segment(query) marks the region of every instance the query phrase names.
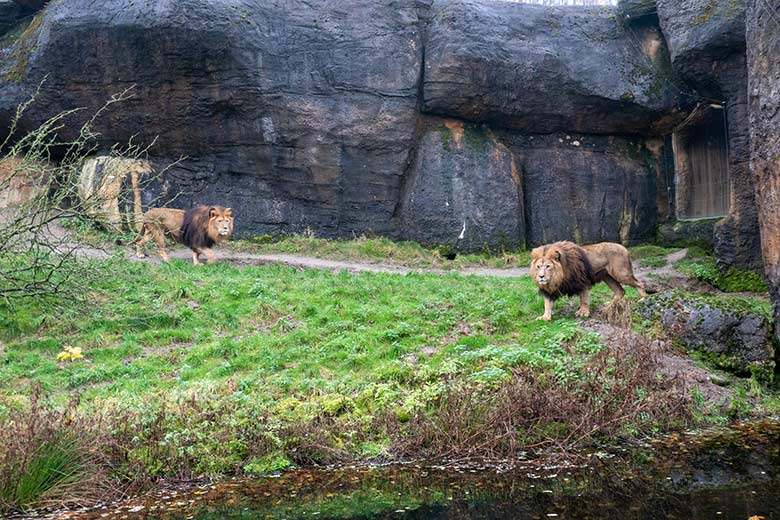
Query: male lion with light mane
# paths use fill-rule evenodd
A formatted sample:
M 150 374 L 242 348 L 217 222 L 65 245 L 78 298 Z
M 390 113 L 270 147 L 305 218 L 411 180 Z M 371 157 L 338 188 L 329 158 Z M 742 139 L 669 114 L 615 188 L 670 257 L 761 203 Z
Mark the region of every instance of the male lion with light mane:
M 232 234 L 234 221 L 231 208 L 225 208 L 221 206 L 210 206 L 200 205 L 187 210 L 164 208 L 153 208 L 147 211 L 138 235 L 133 242 L 136 246 L 136 254 L 140 259 L 145 256 L 141 250 L 144 244 L 151 240 L 156 242 L 159 255 L 164 262 L 168 262 L 169 258 L 165 250 L 165 236 L 190 248 L 193 252 L 193 261 L 194 265 L 200 265 L 199 255 L 204 254 L 207 258 L 208 263 L 214 263 L 216 259 L 211 247 L 227 240 Z
M 620 244 L 605 242 L 581 247 L 569 241 L 562 241 L 538 247 L 532 250 L 531 275 L 544 299 L 544 314 L 537 319 L 547 321 L 551 320 L 554 301 L 563 296 L 580 295 L 580 307 L 576 314 L 579 317 L 589 317 L 590 311 L 589 293 L 592 286 L 601 282 L 606 283 L 614 293 L 610 306 L 624 297 L 625 291 L 621 284 L 629 285 L 636 288 L 642 298 L 657 291 L 649 289 L 634 276 L 628 250 Z

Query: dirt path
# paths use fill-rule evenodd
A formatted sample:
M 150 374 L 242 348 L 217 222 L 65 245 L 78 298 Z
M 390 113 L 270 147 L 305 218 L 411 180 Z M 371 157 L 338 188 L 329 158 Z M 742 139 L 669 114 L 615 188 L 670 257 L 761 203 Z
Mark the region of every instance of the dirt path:
M 438 275 L 455 274 L 466 276 L 489 276 L 505 278 L 515 278 L 529 275 L 528 267 L 500 268 L 476 267 L 467 267 L 455 269 L 445 269 L 426 267 L 411 267 L 386 262 L 363 260 L 333 260 L 294 254 L 260 254 L 222 250 L 217 250 L 217 256 L 219 261 L 241 266 L 264 265 L 279 263 L 301 268 L 357 273 L 364 272 L 389 273 L 403 275 L 415 273 L 440 274 Z M 642 277 L 651 274 L 661 277 L 680 276 L 672 264 L 687 255 L 687 250 L 682 250 L 667 256 L 667 265 L 660 268 L 647 268 L 636 266 L 635 271 L 638 277 Z M 80 249 L 80 254 L 93 259 L 107 259 L 112 253 L 111 248 L 106 250 L 86 247 Z M 148 252 L 146 258 L 138 259 L 130 250 L 125 248 L 125 257 L 132 261 L 160 263 L 159 257 L 154 252 Z M 170 257 L 189 261 L 192 255 L 188 249 L 177 248 L 169 252 Z
M 458 269 L 418 268 L 377 261 L 373 262 L 367 260 L 353 261 L 332 260 L 293 254 L 258 254 L 219 250 L 217 256 L 219 261 L 241 266 L 254 265 L 267 265 L 277 263 L 308 269 L 317 269 L 333 271 L 346 271 L 354 273 L 366 272 L 387 273 L 404 275 L 412 273 L 449 274 L 504 277 L 508 278 L 524 276 L 528 275 L 528 268 L 462 268 Z M 129 260 L 145 262 L 160 263 L 159 259 L 153 252 L 143 259 L 136 258 L 134 254 L 127 252 L 126 256 Z M 168 253 L 171 258 L 191 260 L 191 254 L 189 250 L 177 249 Z M 108 253 L 98 250 L 92 250 L 106 257 Z M 92 254 L 87 255 L 93 258 L 101 258 Z

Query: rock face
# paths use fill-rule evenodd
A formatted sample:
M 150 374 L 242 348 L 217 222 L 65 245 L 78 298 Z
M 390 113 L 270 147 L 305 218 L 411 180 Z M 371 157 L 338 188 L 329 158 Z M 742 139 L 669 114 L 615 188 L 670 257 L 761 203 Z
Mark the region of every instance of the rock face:
M 621 14 L 627 18 L 633 20 L 656 15 L 657 11 L 657 5 L 656 0 L 618 0 L 618 9 Z
M 780 40 L 777 35 L 780 31 L 780 0 L 755 0 L 750 3 L 747 26 L 751 135 L 751 164 L 757 187 L 756 194 L 759 216 L 764 267 L 775 312 L 775 330 L 780 341 L 780 110 Z
M 538 133 L 561 131 L 608 134 L 615 133 L 641 133 L 654 135 L 674 118 L 670 115 L 676 106 L 675 94 L 651 66 L 668 67 L 666 46 L 657 28 L 648 27 L 627 29 L 614 8 L 570 8 L 527 5 L 518 6 L 508 2 L 473 2 L 465 0 L 436 0 L 432 6 L 431 22 L 426 42 L 423 108 L 429 112 Z
M 21 1 L 7 0 L 0 0 L 0 36 L 1 36 L 17 24 L 19 20 L 27 16 L 31 16 L 38 9 L 43 6 L 36 7 L 32 7 Z
M 639 301 L 636 312 L 644 318 L 659 321 L 667 333 L 688 349 L 705 353 L 709 359 L 722 368 L 744 375 L 754 374 L 764 380 L 770 380 L 774 370 L 774 353 L 770 322 L 765 317 L 714 297 L 698 297 L 672 291 L 667 291 Z
M 605 240 L 630 244 L 654 239 L 657 221 L 656 202 L 656 179 L 659 174 L 657 157 L 645 145 L 643 140 L 575 134 L 555 134 L 548 136 L 506 136 L 507 141 L 517 155 L 524 182 L 525 206 L 527 225 L 526 242 L 535 245 L 561 240 L 574 240 L 579 243 L 591 243 Z
M 116 143 L 156 141 L 149 158 L 157 169 L 184 156 L 145 199 L 187 207 L 195 203 L 219 203 L 236 209 L 236 235 L 281 234 L 311 229 L 324 238 L 370 233 L 472 249 L 531 246 L 554 239 L 636 242 L 652 239 L 655 227 L 669 216 L 670 174 L 660 165 L 658 139 L 682 120 L 692 100 L 680 94 L 679 72 L 705 95 L 727 100 L 733 196 L 731 215 L 715 231 L 716 248 L 725 265 L 756 262 L 757 238 L 749 164 L 744 36 L 724 0 L 658 1 L 659 28 L 653 0 L 622 0 L 619 8 L 555 8 L 489 0 L 400 0 L 392 2 L 277 0 L 165 0 L 130 3 L 118 0 L 72 0 L 51 2 L 36 15 L 17 22 L 20 5 L 28 13 L 46 3 L 41 0 L 0 0 L 0 23 L 17 24 L 0 42 L 0 127 L 6 127 L 17 106 L 28 99 L 46 76 L 37 101 L 26 113 L 20 130 L 30 130 L 61 110 L 86 107 L 65 130 L 64 139 L 111 96 L 135 84 L 132 98 L 112 106 L 96 122 L 101 154 Z M 700 54 L 708 66 L 698 68 Z
M 749 125 L 747 110 L 747 71 L 745 59 L 745 0 L 657 0 L 659 23 L 668 43 L 674 70 L 682 79 L 676 83 L 690 103 L 723 106 L 726 111 L 724 119 L 727 123 L 729 175 L 731 182 L 730 207 L 728 216 L 714 228 L 713 240 L 719 267 L 726 269 L 733 266 L 752 268 L 760 266 L 759 237 L 755 232 L 757 220 L 753 178 L 749 165 L 750 156 Z
M 37 208 L 28 208 L 31 204 L 35 207 L 35 200 L 46 194 L 50 186 L 52 166 L 41 162 L 35 162 L 14 157 L 0 159 L 0 224 L 8 223 L 19 217 L 19 210 L 33 209 L 34 212 Z
M 420 141 L 413 167 L 406 180 L 405 197 L 400 204 L 396 234 L 426 244 L 445 244 L 456 250 L 477 250 L 487 243 L 511 250 L 524 246 L 525 238 L 522 179 L 513 153 L 489 130 L 481 126 L 467 125 L 458 120 L 429 121 Z
M 109 97 L 135 83 L 135 97 L 108 111 L 97 123 L 103 145 L 126 142 L 135 133 L 137 142 L 149 143 L 159 135 L 159 140 L 150 152 L 161 164 L 187 155 L 187 160 L 169 173 L 168 193 L 184 193 L 176 202 L 185 207 L 194 202 L 220 203 L 237 209 L 236 233 L 298 232 L 310 227 L 325 236 L 342 236 L 371 231 L 387 235 L 399 195 L 401 179 L 413 146 L 423 48 L 419 26 L 418 1 L 404 0 L 395 3 L 285 0 L 269 1 L 168 0 L 131 4 L 115 0 L 53 2 L 33 21 L 38 27 L 16 45 L 1 70 L 0 101 L 7 117 L 14 104 L 26 98 L 48 73 L 41 95 L 24 120 L 29 129 L 50 115 L 74 107 L 87 107 L 91 113 Z
M 657 10 L 661 27 L 668 43 L 673 65 L 685 80 L 697 87 L 712 86 L 714 66 L 736 53 L 740 53 L 745 48 L 745 0 L 657 0 Z

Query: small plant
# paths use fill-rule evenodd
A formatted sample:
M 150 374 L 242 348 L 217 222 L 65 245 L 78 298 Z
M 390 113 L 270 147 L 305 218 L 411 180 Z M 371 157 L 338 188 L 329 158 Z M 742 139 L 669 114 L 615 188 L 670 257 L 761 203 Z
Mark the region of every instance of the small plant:
M 86 422 L 74 415 L 75 401 L 59 411 L 41 396 L 40 387 L 35 387 L 32 392 L 29 405 L 21 408 L 11 408 L 3 418 L 3 426 L 0 430 L 0 515 L 12 511 L 23 511 L 33 507 L 52 506 L 67 503 L 83 503 L 89 497 L 99 496 L 105 489 L 106 479 L 100 463 L 103 457 L 99 450 L 109 444 L 101 438 L 99 421 Z M 96 429 L 87 428 L 88 424 L 94 425 Z
M 82 349 L 79 347 L 65 346 L 63 351 L 58 354 L 57 359 L 59 361 L 73 362 L 84 357 L 82 353 Z

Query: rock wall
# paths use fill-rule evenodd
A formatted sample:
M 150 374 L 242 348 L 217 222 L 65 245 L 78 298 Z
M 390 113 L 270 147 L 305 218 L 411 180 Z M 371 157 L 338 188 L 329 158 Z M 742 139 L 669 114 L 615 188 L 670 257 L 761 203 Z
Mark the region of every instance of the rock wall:
M 747 71 L 745 59 L 745 0 L 656 0 L 660 27 L 668 42 L 673 68 L 680 78 L 675 81 L 689 104 L 718 105 L 725 106 L 729 147 L 729 175 L 731 180 L 730 209 L 729 215 L 715 227 L 713 239 L 716 257 L 721 268 L 736 266 L 743 268 L 756 268 L 761 264 L 759 236 L 755 232 L 758 223 L 752 174 L 749 167 L 750 153 L 749 135 L 750 131 L 747 109 Z
M 399 205 L 396 221 L 396 236 L 430 244 L 443 244 L 457 250 L 479 250 L 485 243 L 513 251 L 525 245 L 525 222 L 522 179 L 515 155 L 486 127 L 464 123 L 460 120 L 446 120 L 426 119 L 412 168 L 408 174 L 403 197 Z
M 751 139 L 751 165 L 755 179 L 764 269 L 770 288 L 770 295 L 775 309 L 775 332 L 780 341 L 780 109 L 780 6 L 780 0 L 751 0 L 747 17 L 748 65 L 749 76 Z
M 676 95 L 649 64 L 669 68 L 666 46 L 658 27 L 646 26 L 627 28 L 614 9 L 553 7 L 495 2 L 476 3 L 468 0 L 436 0 L 433 5 L 429 33 L 426 43 L 423 105 L 424 111 L 536 133 L 563 131 L 602 134 L 644 134 L 657 135 L 670 128 L 676 106 Z
M 654 239 L 658 216 L 656 196 L 659 171 L 658 149 L 647 144 L 655 144 L 640 138 L 608 137 L 583 134 L 553 134 L 541 136 L 505 135 L 506 140 L 517 155 L 517 161 L 524 180 L 527 243 L 535 245 L 564 239 L 587 243 L 604 240 L 634 244 Z
M 345 236 L 370 231 L 388 235 L 402 177 L 414 143 L 423 49 L 418 2 L 407 0 L 392 3 L 288 0 L 265 1 L 169 0 L 131 4 L 117 0 L 52 2 L 33 22 L 35 29 L 15 43 L 1 69 L 0 101 L 7 119 L 14 105 L 29 96 L 47 74 L 39 100 L 25 117 L 26 128 L 32 128 L 50 115 L 73 107 L 87 107 L 90 114 L 112 95 L 135 84 L 134 97 L 108 112 L 95 129 L 101 134 L 101 143 L 124 142 L 137 133 L 136 141 L 148 143 L 160 136 L 151 152 L 158 163 L 188 157 L 168 177 L 169 193 L 183 192 L 176 204 L 213 201 L 235 208 L 237 234 L 301 231 L 310 227 L 325 236 Z
M 653 239 L 657 223 L 668 218 L 670 181 L 659 162 L 659 139 L 684 119 L 691 102 L 677 89 L 675 75 L 705 79 L 696 88 L 716 88 L 728 98 L 734 158 L 732 162 L 740 180 L 746 171 L 745 65 L 738 63 L 739 40 L 729 24 L 689 32 L 687 22 L 707 2 L 690 0 L 676 19 L 669 0 L 659 0 L 657 21 L 652 0 L 624 0 L 620 8 L 554 8 L 490 0 L 401 0 L 390 2 L 275 0 L 160 0 L 150 3 L 129 3 L 118 0 L 54 0 L 34 17 L 23 20 L 0 43 L 0 126 L 6 126 L 18 104 L 28 99 L 46 76 L 40 95 L 23 120 L 22 129 L 32 129 L 52 114 L 78 106 L 93 112 L 110 96 L 135 84 L 134 97 L 114 106 L 97 122 L 101 149 L 129 139 L 148 143 L 158 138 L 150 153 L 156 169 L 185 155 L 146 201 L 174 198 L 178 207 L 203 202 L 223 203 L 236 209 L 236 235 L 300 232 L 308 228 L 327 238 L 372 233 L 471 250 L 528 245 L 564 238 L 587 242 L 610 240 L 634 243 Z M 732 224 L 718 249 L 727 263 L 750 263 L 746 252 L 757 236 L 746 190 L 739 189 Z M 717 55 L 705 71 L 694 66 L 700 53 Z

